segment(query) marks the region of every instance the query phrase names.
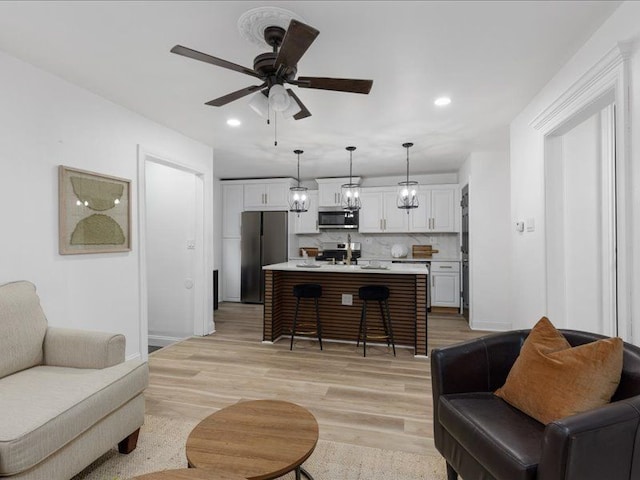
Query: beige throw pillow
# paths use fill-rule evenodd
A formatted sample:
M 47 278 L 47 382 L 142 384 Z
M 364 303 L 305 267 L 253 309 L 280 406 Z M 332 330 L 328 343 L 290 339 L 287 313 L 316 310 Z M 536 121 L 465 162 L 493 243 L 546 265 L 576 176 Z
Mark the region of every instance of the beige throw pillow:
M 583 412 L 609 403 L 618 386 L 621 375 L 623 359 L 623 341 L 619 338 L 607 338 L 572 348 L 565 338 L 551 323 L 547 318 L 543 317 L 533 328 L 524 343 L 503 387 L 497 390 L 495 394 L 528 415 L 545 424 L 561 418 Z

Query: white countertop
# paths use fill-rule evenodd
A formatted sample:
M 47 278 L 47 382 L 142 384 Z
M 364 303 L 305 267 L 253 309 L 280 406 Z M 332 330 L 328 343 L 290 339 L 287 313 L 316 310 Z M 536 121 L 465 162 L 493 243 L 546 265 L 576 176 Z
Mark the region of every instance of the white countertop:
M 299 260 L 263 266 L 263 270 L 290 271 L 315 272 L 322 273 L 362 273 L 385 274 L 428 274 L 428 268 L 423 264 L 416 265 L 409 263 L 384 265 L 385 268 L 362 268 L 367 265 L 335 265 L 322 262 L 316 262 L 313 267 L 304 264 L 304 262 Z

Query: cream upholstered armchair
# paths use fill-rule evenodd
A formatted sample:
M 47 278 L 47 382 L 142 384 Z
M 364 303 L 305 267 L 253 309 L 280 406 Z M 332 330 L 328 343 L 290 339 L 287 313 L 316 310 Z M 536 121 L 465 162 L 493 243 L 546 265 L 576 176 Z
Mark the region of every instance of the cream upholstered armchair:
M 125 339 L 123 335 L 48 327 L 34 284 L 24 281 L 0 285 L 0 477 L 35 480 L 67 480 L 117 444 L 123 454 L 135 449 L 140 426 L 144 423 L 144 399 L 142 393 L 148 383 L 148 364 L 138 360 L 124 361 Z

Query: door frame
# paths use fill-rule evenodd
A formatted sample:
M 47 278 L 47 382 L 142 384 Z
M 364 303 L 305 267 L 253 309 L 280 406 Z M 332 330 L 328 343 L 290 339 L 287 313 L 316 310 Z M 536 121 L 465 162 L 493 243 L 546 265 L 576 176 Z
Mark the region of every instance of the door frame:
M 139 279 L 140 351 L 144 361 L 148 359 L 148 295 L 146 233 L 147 226 L 146 211 L 146 162 L 152 162 L 192 174 L 199 180 L 196 184 L 196 197 L 195 202 L 196 214 L 194 262 L 193 278 L 194 276 L 193 335 L 205 335 L 213 331 L 212 314 L 212 306 L 209 305 L 207 291 L 210 281 L 206 266 L 205 245 L 206 236 L 205 225 L 205 184 L 206 172 L 197 169 L 165 156 L 158 154 L 138 145 L 138 213 Z
M 598 107 L 603 107 L 609 104 L 615 105 L 615 139 L 610 139 L 615 147 L 615 170 L 611 180 L 615 185 L 615 200 L 617 215 L 614 220 L 617 249 L 614 260 L 616 268 L 615 285 L 606 285 L 609 289 L 613 288 L 616 297 L 615 306 L 617 313 L 617 334 L 628 342 L 633 342 L 634 337 L 632 315 L 634 309 L 632 291 L 632 223 L 631 212 L 632 204 L 630 139 L 629 74 L 629 58 L 632 51 L 632 44 L 620 42 L 550 105 L 531 121 L 529 125 L 541 133 L 544 147 L 543 177 L 545 224 L 545 282 L 544 295 L 545 309 L 549 307 L 548 287 L 550 282 L 549 271 L 550 252 L 548 235 L 549 207 L 546 196 L 547 189 L 552 180 L 549 176 L 549 163 L 558 156 L 557 134 L 567 127 L 587 118 Z

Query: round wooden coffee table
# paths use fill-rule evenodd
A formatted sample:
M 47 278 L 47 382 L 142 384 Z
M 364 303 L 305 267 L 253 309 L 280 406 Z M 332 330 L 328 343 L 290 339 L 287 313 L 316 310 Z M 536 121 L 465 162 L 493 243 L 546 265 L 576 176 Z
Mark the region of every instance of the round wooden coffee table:
M 187 439 L 186 454 L 189 466 L 217 471 L 231 472 L 251 480 L 267 480 L 276 478 L 295 470 L 297 480 L 302 474 L 310 480 L 314 479 L 301 465 L 314 451 L 318 438 L 318 424 L 313 415 L 301 406 L 289 402 L 273 400 L 259 400 L 242 402 L 222 409 L 206 418 L 195 427 Z
M 204 469 L 185 468 L 181 469 L 168 470 L 150 473 L 143 475 L 134 477 L 132 480 L 247 480 L 243 477 L 235 474 L 229 473 L 211 471 Z

